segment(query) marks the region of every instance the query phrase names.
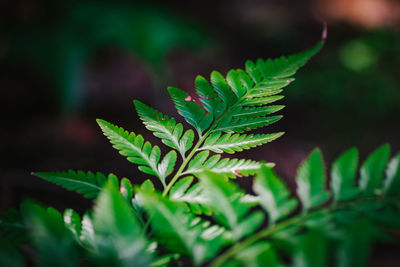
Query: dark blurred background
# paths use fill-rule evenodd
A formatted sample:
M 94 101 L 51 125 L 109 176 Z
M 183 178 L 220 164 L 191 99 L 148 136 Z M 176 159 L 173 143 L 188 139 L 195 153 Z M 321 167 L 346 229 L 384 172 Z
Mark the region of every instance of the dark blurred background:
M 322 26 L 315 13 L 328 22 L 329 32 L 326 45 L 296 77 L 296 81 L 285 90 L 285 98 L 281 103 L 287 105 L 284 119 L 272 127 L 262 129 L 263 132 L 285 131 L 286 135 L 272 143 L 235 156 L 276 162 L 278 172 L 292 186 L 297 166 L 315 146 L 321 147 L 328 164 L 344 150 L 352 146 L 359 146 L 362 159 L 376 147 L 386 142 L 392 144 L 393 151 L 400 151 L 400 70 L 400 2 L 387 0 L 298 0 L 244 1 L 236 0 L 192 1 L 153 1 L 102 1 L 2 0 L 0 4 L 0 120 L 0 210 L 18 206 L 23 198 L 30 197 L 59 208 L 71 207 L 82 211 L 91 204 L 79 196 L 29 175 L 33 171 L 58 171 L 72 169 L 112 172 L 121 177 L 130 177 L 134 183 L 147 178 L 114 150 L 98 128 L 95 119 L 99 117 L 141 134 L 154 143 L 160 143 L 141 124 L 133 108 L 132 99 L 138 99 L 168 114 L 177 116 L 166 89 L 169 85 L 193 92 L 195 75 L 200 74 L 207 77 L 215 69 L 225 73 L 232 68 L 242 67 L 246 59 L 266 58 L 290 54 L 310 47 L 320 40 Z

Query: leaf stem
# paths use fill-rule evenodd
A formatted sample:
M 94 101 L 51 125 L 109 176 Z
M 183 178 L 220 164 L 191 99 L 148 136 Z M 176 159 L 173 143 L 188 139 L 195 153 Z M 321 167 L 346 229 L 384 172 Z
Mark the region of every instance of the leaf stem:
M 180 167 L 174 176 L 168 184 L 166 188 L 164 190 L 162 194 L 162 196 L 166 196 L 172 187 L 179 178 L 183 172 L 186 166 L 190 161 L 201 145 L 211 132 L 212 127 L 211 129 L 206 132 L 196 144 L 193 148 L 189 154 L 184 160 Z
M 342 209 L 353 206 L 358 202 L 363 202 L 381 200 L 386 201 L 384 200 L 399 199 L 395 197 L 385 197 L 379 196 L 377 197 L 365 197 L 351 201 L 344 202 L 333 205 L 328 206 L 324 208 L 313 211 L 309 213 L 301 213 L 298 215 L 266 228 L 236 244 L 231 247 L 210 263 L 209 267 L 216 267 L 223 266 L 228 260 L 241 251 L 247 247 L 255 243 L 260 240 L 268 237 L 277 232 L 293 225 L 301 223 L 308 219 L 325 213 L 329 213 L 337 210 Z
M 252 89 L 250 89 L 241 97 L 218 118 L 215 121 L 215 122 L 202 137 L 201 133 L 199 133 L 199 140 L 185 159 L 183 156 L 183 162 L 182 164 L 174 176 L 165 188 L 162 194 L 164 198 L 168 193 L 172 187 L 182 174 L 186 166 L 194 155 L 199 149 L 199 148 L 206 138 L 217 128 L 220 121 L 226 116 L 230 115 L 230 114 L 235 107 L 243 101 L 248 94 L 248 92 Z M 253 88 L 258 84 L 254 83 Z

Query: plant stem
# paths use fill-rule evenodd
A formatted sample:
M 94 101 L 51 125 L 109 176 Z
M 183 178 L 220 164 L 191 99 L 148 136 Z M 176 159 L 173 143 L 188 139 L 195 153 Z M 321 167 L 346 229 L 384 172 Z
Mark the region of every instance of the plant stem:
M 162 194 L 162 196 L 166 196 L 172 187 L 179 178 L 186 166 L 190 161 L 194 155 L 197 151 L 197 150 L 208 136 L 211 132 L 211 128 L 210 130 L 206 132 L 204 136 L 198 141 L 189 154 L 185 159 L 176 173 L 167 186 L 164 190 Z
M 183 172 L 186 166 L 190 161 L 191 159 L 198 150 L 198 149 L 204 141 L 212 132 L 218 125 L 221 120 L 226 116 L 228 116 L 233 109 L 239 104 L 240 104 L 243 99 L 247 96 L 248 92 L 246 92 L 246 94 L 239 99 L 223 114 L 218 118 L 217 118 L 215 122 L 204 135 L 199 140 L 186 158 L 183 157 L 183 162 L 179 169 L 165 188 L 162 194 L 164 198 L 168 193 L 172 187 L 179 178 Z M 256 86 L 256 84 L 253 85 Z
M 210 263 L 210 267 L 216 267 L 223 266 L 225 262 L 244 249 L 249 246 L 262 239 L 266 238 L 279 231 L 293 225 L 301 223 L 306 220 L 312 217 L 320 215 L 320 214 L 333 212 L 333 211 L 345 208 L 350 207 L 358 202 L 373 201 L 380 200 L 386 201 L 384 200 L 398 199 L 395 197 L 385 197 L 380 196 L 376 197 L 365 197 L 352 201 L 343 202 L 338 204 L 329 206 L 309 213 L 302 213 L 289 219 L 283 221 L 279 223 L 272 225 L 265 229 L 234 245 Z

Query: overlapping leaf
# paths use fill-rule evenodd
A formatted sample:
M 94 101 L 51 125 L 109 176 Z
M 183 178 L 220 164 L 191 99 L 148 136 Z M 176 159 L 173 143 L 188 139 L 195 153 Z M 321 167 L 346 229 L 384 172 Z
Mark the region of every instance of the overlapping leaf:
M 43 179 L 61 186 L 67 189 L 81 194 L 85 197 L 94 199 L 100 192 L 102 188 L 107 181 L 112 183 L 117 186 L 121 183 L 121 192 L 127 199 L 131 198 L 133 193 L 133 189 L 130 181 L 126 178 L 123 178 L 120 183 L 119 180 L 114 174 L 109 174 L 107 177 L 103 174 L 99 172 L 95 173 L 91 172 L 84 172 L 79 170 L 77 171 L 70 170 L 66 172 L 40 172 L 34 173 L 34 175 Z
M 200 176 L 200 182 L 206 197 L 210 200 L 209 205 L 216 211 L 215 218 L 226 227 L 232 231 L 233 238 L 237 240 L 253 232 L 260 226 L 263 221 L 264 217 L 262 213 L 256 212 L 249 214 L 248 213 L 250 209 L 249 206 L 241 202 L 241 195 L 237 185 L 227 180 L 225 176 L 216 173 L 208 172 L 203 172 Z
M 357 173 L 358 161 L 358 152 L 356 148 L 352 148 L 341 155 L 333 164 L 331 172 L 331 187 L 333 192 L 333 196 L 335 201 L 340 201 L 347 200 L 355 196 L 359 191 L 355 186 L 355 182 Z
M 173 87 L 169 87 L 168 90 L 177 109 L 179 114 L 184 117 L 186 121 L 196 129 L 196 130 L 200 137 L 204 131 L 211 125 L 213 119 L 211 114 L 209 114 L 197 103 L 185 92 L 179 89 Z
M 222 242 L 222 235 L 224 231 L 219 227 L 208 228 L 206 224 L 198 223 L 202 220 L 196 218 L 190 213 L 188 213 L 183 203 L 173 202 L 164 198 L 153 192 L 147 191 L 141 191 L 140 197 L 146 210 L 148 211 L 151 219 L 151 225 L 160 242 L 166 246 L 170 251 L 179 253 L 185 256 L 189 256 L 196 264 L 199 264 L 217 253 L 221 246 Z
M 199 150 L 208 150 L 212 151 L 216 153 L 223 153 L 223 152 L 231 154 L 255 147 L 259 146 L 272 141 L 280 137 L 284 133 L 264 134 L 247 135 L 233 134 L 222 134 L 222 132 L 215 132 L 208 137 L 205 141 L 203 145 Z
M 166 115 L 164 115 L 156 110 L 148 106 L 137 100 L 135 100 L 134 103 L 137 111 L 140 117 L 148 130 L 153 131 L 154 135 L 161 139 L 164 144 L 170 147 L 175 149 L 185 158 L 185 152 L 191 148 L 193 144 L 194 134 L 192 130 L 188 130 L 184 132 L 182 123 L 177 124 L 174 118 L 170 118 Z
M 361 166 L 360 175 L 360 179 L 359 183 L 361 189 L 365 195 L 373 195 L 380 192 L 375 191 L 382 189 L 383 178 L 384 172 L 390 153 L 390 149 L 389 145 L 383 145 L 374 151 L 365 161 Z
M 108 179 L 116 180 L 117 184 L 118 182 L 116 175 L 110 174 L 107 177 L 103 174 L 99 172 L 95 173 L 90 172 L 76 171 L 70 170 L 66 172 L 38 172 L 34 173 L 34 175 L 47 181 L 54 183 L 72 191 L 83 194 L 84 197 L 90 198 L 94 198 L 97 196 L 101 189 Z
M 269 218 L 271 223 L 275 223 L 276 221 L 289 215 L 297 206 L 299 202 L 295 199 L 290 197 L 290 192 L 284 183 L 269 167 L 263 166 L 258 174 L 255 179 L 253 186 L 254 191 L 259 195 L 260 201 L 260 205 L 268 212 Z
M 130 205 L 126 202 L 118 191 L 118 188 L 112 183 L 108 183 L 99 196 L 94 209 L 93 220 L 93 227 L 95 235 L 95 240 L 98 250 L 96 256 L 100 262 L 105 259 L 111 265 L 119 264 L 122 266 L 129 266 L 133 263 L 138 266 L 145 266 L 149 264 L 151 257 L 147 250 L 147 240 L 144 234 L 142 227 Z
M 34 244 L 37 249 L 37 259 L 40 266 L 76 266 L 78 263 L 78 249 L 71 233 L 64 224 L 62 216 L 58 211 L 53 208 L 48 208 L 46 209 L 35 203 L 31 202 L 26 202 L 22 205 L 21 210 L 23 215 L 24 221 L 28 228 L 35 229 L 34 231 L 29 231 Z
M 175 151 L 170 151 L 160 162 L 161 156 L 161 152 L 158 146 L 152 146 L 149 142 L 145 142 L 142 136 L 134 133 L 130 133 L 122 128 L 114 125 L 103 120 L 98 119 L 97 121 L 103 132 L 108 138 L 116 149 L 119 150 L 120 154 L 126 156 L 130 162 L 137 164 L 142 172 L 158 177 L 165 187 L 165 178 L 173 171 L 177 156 Z
M 227 158 L 221 159 L 221 155 L 214 155 L 209 158 L 209 151 L 205 150 L 207 151 L 202 151 L 195 156 L 190 162 L 187 169 L 183 174 L 192 174 L 197 175 L 205 170 L 207 170 L 216 173 L 222 174 L 230 178 L 231 178 L 253 175 L 257 172 L 264 163 L 251 160 L 240 159 L 231 159 Z M 268 164 L 271 165 L 271 163 Z
M 322 204 L 327 201 L 330 196 L 330 192 L 326 191 L 325 186 L 326 179 L 324 162 L 323 161 L 321 152 L 319 149 L 315 149 L 309 156 L 300 166 L 298 169 L 296 178 L 297 186 L 298 184 L 297 192 L 303 206 L 303 210 L 307 210 L 314 207 Z

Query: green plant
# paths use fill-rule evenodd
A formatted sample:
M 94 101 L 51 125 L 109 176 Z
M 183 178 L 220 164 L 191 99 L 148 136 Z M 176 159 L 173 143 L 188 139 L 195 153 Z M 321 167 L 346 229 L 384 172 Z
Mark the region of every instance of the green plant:
M 195 83 L 201 105 L 186 93 L 176 88 L 168 88 L 179 114 L 195 129 L 184 130 L 183 125 L 139 101 L 134 102 L 137 112 L 147 128 L 167 146 L 173 149 L 162 157 L 160 148 L 145 141 L 141 135 L 137 135 L 103 120 L 96 121 L 117 150 L 144 173 L 158 179 L 147 179 L 142 185 L 132 185 L 128 178 L 118 179 L 115 175 L 77 171 L 34 173 L 39 177 L 96 200 L 93 209 L 81 216 L 68 208 L 63 215 L 51 208 L 46 209 L 33 202 L 25 202 L 21 207 L 21 215 L 15 211 L 2 215 L 0 229 L 2 238 L 0 259 L 4 262 L 11 259 L 7 255 L 18 255 L 21 251 L 9 246 L 10 242 L 19 245 L 26 242 L 36 248 L 37 262 L 43 266 L 63 265 L 146 266 L 178 266 L 195 265 L 224 266 L 279 266 L 291 264 L 297 266 L 325 266 L 330 262 L 342 266 L 365 266 L 373 240 L 391 240 L 394 236 L 389 234 L 400 226 L 400 153 L 389 161 L 390 148 L 385 144 L 372 153 L 360 167 L 360 180 L 356 180 L 358 165 L 358 151 L 354 148 L 348 150 L 335 161 L 331 169 L 330 190 L 326 188 L 327 179 L 322 155 L 319 149 L 314 150 L 299 168 L 296 177 L 298 198 L 294 197 L 283 181 L 273 171 L 274 164 L 243 159 L 221 158 L 220 153 L 233 153 L 264 144 L 280 137 L 283 133 L 263 134 L 242 134 L 278 121 L 282 116 L 272 114 L 282 109 L 283 105 L 269 105 L 282 98 L 281 89 L 293 81 L 292 76 L 323 46 L 322 41 L 310 50 L 287 57 L 246 62 L 246 69 L 230 70 L 226 77 L 215 71 L 211 73 L 211 85 L 205 78 L 197 76 Z M 255 175 L 252 194 L 246 192 L 228 178 Z M 19 257 L 14 256 L 12 264 L 22 264 Z M 182 163 L 176 167 L 178 155 Z

